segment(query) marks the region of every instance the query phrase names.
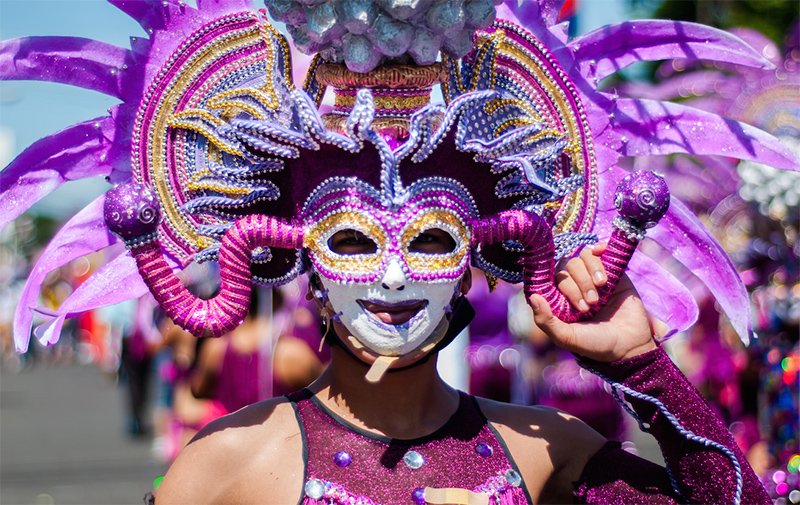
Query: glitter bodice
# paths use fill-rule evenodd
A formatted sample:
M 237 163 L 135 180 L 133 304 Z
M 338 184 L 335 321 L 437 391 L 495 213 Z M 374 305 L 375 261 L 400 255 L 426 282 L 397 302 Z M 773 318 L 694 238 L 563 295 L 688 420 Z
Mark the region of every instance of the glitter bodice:
M 507 452 L 500 436 L 489 424 L 472 397 L 460 392 L 459 408 L 445 425 L 428 436 L 412 440 L 397 440 L 369 433 L 354 426 L 332 413 L 308 389 L 288 395 L 297 413 L 304 439 L 306 466 L 303 505 L 312 505 L 325 503 L 369 505 L 378 504 L 423 504 L 437 496 L 446 496 L 448 500 L 478 498 L 482 501 L 510 505 L 519 505 L 529 503 L 520 474 L 513 460 Z

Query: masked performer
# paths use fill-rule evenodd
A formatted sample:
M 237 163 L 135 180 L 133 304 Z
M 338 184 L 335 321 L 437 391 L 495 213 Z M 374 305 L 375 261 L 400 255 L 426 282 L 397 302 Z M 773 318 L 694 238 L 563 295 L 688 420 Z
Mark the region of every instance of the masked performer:
M 246 316 L 252 283 L 280 285 L 307 271 L 310 291 L 328 325 L 332 360 L 320 379 L 306 390 L 246 407 L 205 427 L 172 465 L 155 498 L 157 503 L 400 503 L 665 502 L 762 503 L 769 499 L 727 431 L 652 338 L 647 311 L 677 331 L 689 325 L 697 311 L 686 290 L 656 264 L 634 250 L 647 229 L 667 214 L 648 234 L 705 281 L 744 339 L 749 337 L 747 299 L 735 270 L 711 236 L 677 200 L 670 203 L 663 180 L 651 173 L 628 174 L 614 165 L 621 156 L 680 152 L 721 153 L 787 168 L 797 165 L 793 155 L 774 138 L 749 126 L 673 104 L 624 99 L 597 90 L 598 81 L 636 60 L 687 56 L 763 67 L 763 58 L 733 36 L 703 26 L 649 20 L 608 26 L 567 43 L 566 26 L 554 24 L 561 2 L 545 0 L 494 8 L 491 2 L 268 2 L 271 16 L 287 23 L 296 48 L 314 55 L 302 91 L 292 83 L 290 44 L 246 2 L 142 2 L 112 1 L 153 35 L 125 50 L 85 41 L 28 38 L 7 42 L 2 54 L 6 78 L 50 79 L 105 91 L 124 100 L 109 116 L 71 128 L 26 151 L 4 171 L 4 217 L 16 215 L 46 191 L 31 182 L 49 174 L 54 184 L 83 175 L 105 175 L 118 185 L 64 226 L 33 271 L 17 313 L 17 344 L 24 351 L 33 311 L 49 319 L 37 332 L 44 343 L 56 340 L 63 318 L 84 308 L 142 294 L 141 278 L 174 322 L 197 336 L 219 336 L 235 328 Z M 464 297 L 471 284 L 470 264 L 506 282 L 522 282 L 538 327 L 628 398 L 630 410 L 661 444 L 667 467 L 648 463 L 609 443 L 578 420 L 546 408 L 513 406 L 471 397 L 448 387 L 436 373 L 436 355 L 475 314 Z M 32 302 L 44 271 L 72 257 L 119 242 L 128 247 L 56 312 L 44 312 Z M 216 297 L 204 301 L 187 292 L 173 272 L 191 261 L 219 261 L 222 288 Z M 434 85 L 440 84 L 445 104 L 430 104 Z M 336 101 L 327 111 L 319 108 L 328 87 Z M 92 61 L 99 72 L 69 72 Z M 556 274 L 556 261 L 564 259 L 567 267 Z

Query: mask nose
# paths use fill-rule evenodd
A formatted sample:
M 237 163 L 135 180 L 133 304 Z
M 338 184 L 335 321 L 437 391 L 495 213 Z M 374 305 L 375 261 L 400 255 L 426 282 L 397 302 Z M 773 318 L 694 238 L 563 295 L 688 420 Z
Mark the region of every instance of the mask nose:
M 382 289 L 401 291 L 404 289 L 406 281 L 406 276 L 398 260 L 394 259 L 389 263 L 382 279 Z

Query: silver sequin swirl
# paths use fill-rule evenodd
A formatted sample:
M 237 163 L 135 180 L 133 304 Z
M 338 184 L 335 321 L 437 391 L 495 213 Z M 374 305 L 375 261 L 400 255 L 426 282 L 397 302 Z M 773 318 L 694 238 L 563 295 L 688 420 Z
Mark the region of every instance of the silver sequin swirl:
M 139 206 L 137 216 L 138 219 L 141 223 L 148 224 L 152 223 L 157 218 L 159 214 L 157 209 L 152 205 L 142 202 Z
M 656 202 L 656 197 L 655 193 L 652 189 L 646 188 L 640 190 L 636 197 L 636 202 L 639 208 L 646 210 L 650 210 L 655 206 Z

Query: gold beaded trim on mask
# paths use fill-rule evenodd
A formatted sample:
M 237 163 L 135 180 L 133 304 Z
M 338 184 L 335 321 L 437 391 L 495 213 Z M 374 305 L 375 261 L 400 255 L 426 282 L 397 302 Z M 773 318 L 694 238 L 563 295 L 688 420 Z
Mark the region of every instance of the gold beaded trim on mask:
M 542 66 L 535 56 L 523 50 L 511 40 L 506 38 L 502 28 L 490 34 L 480 33 L 476 42 L 479 54 L 476 61 L 482 56 L 488 57 L 487 51 L 493 46 L 497 48 L 493 58 L 500 55 L 518 62 L 520 66 L 527 69 L 541 87 L 549 102 L 555 105 L 558 114 L 557 121 L 561 125 L 557 126 L 546 120 L 552 126 L 547 131 L 539 134 L 567 134 L 568 145 L 564 152 L 571 158 L 572 174 L 591 175 L 587 170 L 587 161 L 591 162 L 594 156 L 592 141 L 584 118 L 576 117 L 568 102 L 569 98 L 553 82 L 554 78 L 563 76 L 555 76 Z M 585 230 L 573 230 L 585 204 L 593 208 L 596 202 L 583 202 L 587 196 L 583 188 L 577 188 L 561 201 L 548 203 L 547 207 L 554 210 L 561 209 L 559 217 L 553 228 L 554 234 L 572 231 L 587 231 Z M 544 119 L 534 112 L 532 107 L 525 106 L 524 110 L 530 112 L 532 119 L 539 121 Z M 518 124 L 508 124 L 501 125 L 505 128 L 524 124 L 524 117 L 511 119 Z M 495 68 L 493 63 L 490 76 L 491 84 L 495 83 Z M 583 227 L 591 226 L 591 220 L 585 220 Z M 475 76 L 471 85 L 474 89 L 477 82 Z M 589 200 L 596 200 L 596 195 L 589 195 Z M 490 104 L 494 107 L 500 107 L 502 103 Z M 581 138 L 585 138 L 585 145 L 581 145 Z M 578 97 L 572 97 L 578 103 Z M 593 181 L 588 181 L 591 187 Z M 563 132 L 556 131 L 563 128 Z
M 581 127 L 578 123 L 564 97 L 559 90 L 550 84 L 551 77 L 533 60 L 526 54 L 513 45 L 509 44 L 503 44 L 504 53 L 511 57 L 530 70 L 538 82 L 542 84 L 544 90 L 548 95 L 549 100 L 556 105 L 562 126 L 565 130 L 568 139 L 573 142 L 580 138 L 580 131 Z M 563 199 L 560 203 L 560 207 L 566 207 L 567 211 L 563 213 L 553 228 L 554 234 L 571 231 L 574 223 L 580 213 L 581 203 L 584 197 L 583 188 L 578 188 Z M 585 174 L 586 170 L 582 150 L 570 152 L 573 174 Z
M 463 222 L 457 215 L 450 211 L 439 209 L 429 211 L 411 221 L 403 231 L 402 236 L 402 246 L 407 265 L 413 272 L 429 272 L 453 270 L 459 268 L 467 253 L 470 240 L 467 229 Z M 408 247 L 415 237 L 429 229 L 441 229 L 453 235 L 455 232 L 456 248 L 452 252 L 441 254 L 433 254 L 408 251 Z
M 179 209 L 174 199 L 169 177 L 169 169 L 166 165 L 165 141 L 168 135 L 167 130 L 170 125 L 170 109 L 178 102 L 197 75 L 201 74 L 210 60 L 218 54 L 218 48 L 210 47 L 202 54 L 197 55 L 185 69 L 181 72 L 181 76 L 167 94 L 151 128 L 152 141 L 150 150 L 151 162 L 150 170 L 166 217 L 175 230 L 194 247 L 198 247 L 198 241 L 200 237 L 195 228 Z M 260 42 L 260 34 L 257 29 L 242 33 L 238 38 L 227 41 L 231 46 L 242 45 L 247 45 Z
M 414 96 L 409 97 L 405 96 L 377 95 L 373 96 L 374 105 L 377 110 L 386 109 L 413 109 L 423 107 L 430 102 L 430 94 L 426 95 Z M 335 106 L 351 108 L 356 104 L 356 95 L 345 95 L 337 94 L 335 97 Z
M 304 246 L 309 248 L 324 268 L 333 271 L 345 273 L 376 271 L 380 267 L 383 255 L 382 249 L 386 242 L 386 235 L 379 223 L 363 214 L 352 211 L 343 211 L 331 215 L 314 225 L 312 229 L 305 234 Z M 334 253 L 329 246 L 328 241 L 336 232 L 347 229 L 353 229 L 361 232 L 376 243 L 378 249 L 374 254 L 341 255 Z

